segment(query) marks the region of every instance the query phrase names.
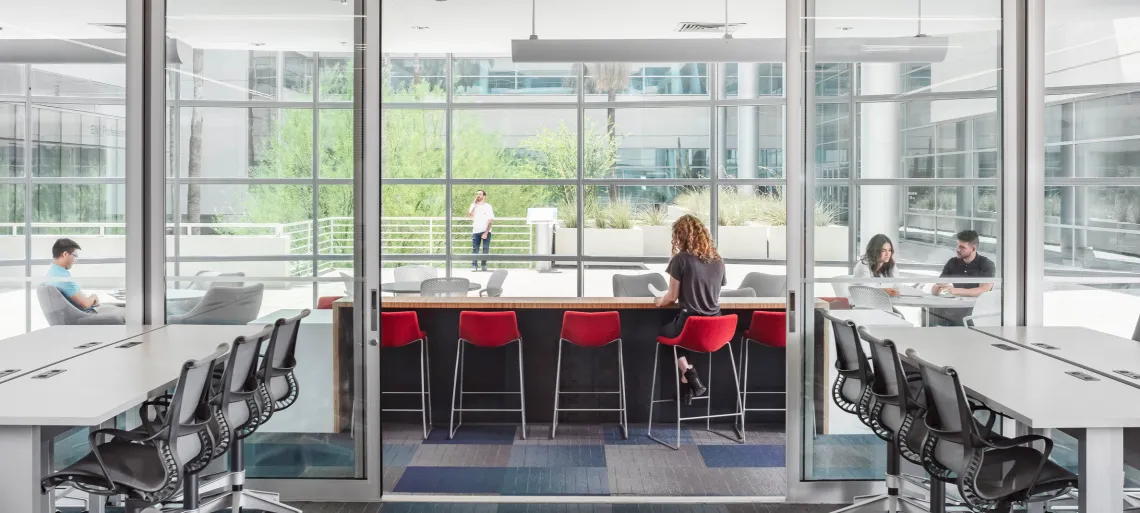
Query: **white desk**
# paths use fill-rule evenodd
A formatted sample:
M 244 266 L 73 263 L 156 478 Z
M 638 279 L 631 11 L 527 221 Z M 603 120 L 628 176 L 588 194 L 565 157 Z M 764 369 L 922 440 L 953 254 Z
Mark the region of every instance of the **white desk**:
M 901 306 L 918 307 L 922 309 L 924 318 L 924 324 L 930 325 L 929 313 L 929 309 L 933 308 L 948 309 L 964 309 L 968 308 L 972 309 L 977 300 L 977 297 L 959 296 L 938 296 L 923 292 L 923 295 L 911 296 L 897 296 L 891 298 L 892 305 Z
M 935 364 L 954 367 L 970 394 L 1028 427 L 1037 430 L 1066 428 L 1086 430 L 1080 448 L 1080 511 L 1121 512 L 1123 507 L 1123 427 L 1140 427 L 1140 389 L 1109 379 L 1087 381 L 1065 374 L 1072 372 L 1093 374 L 1068 362 L 1011 344 L 1004 344 L 1017 350 L 1009 351 L 999 348 L 1003 341 L 965 327 L 938 328 L 876 328 L 876 335 L 892 339 L 906 360 L 905 351 L 912 348 L 924 359 Z
M 912 323 L 898 316 L 881 310 L 873 309 L 860 309 L 859 308 L 846 310 L 830 310 L 826 312 L 832 316 L 840 319 L 852 321 L 858 326 L 864 326 L 868 327 L 883 326 L 914 327 Z
M 1009 342 L 1038 351 L 1134 386 L 1140 387 L 1140 342 L 1081 327 L 1015 327 L 981 327 L 973 328 L 978 331 Z
M 91 352 L 16 378 L 0 385 L 0 453 L 5 455 L 4 465 L 0 466 L 0 513 L 45 513 L 48 509 L 48 497 L 40 493 L 40 481 L 48 469 L 46 444 L 51 439 L 44 436 L 44 428 L 75 426 L 98 426 L 146 400 L 151 393 L 164 390 L 176 381 L 185 362 L 203 358 L 213 353 L 220 344 L 229 344 L 238 336 L 252 336 L 260 330 L 261 326 L 212 326 L 178 325 L 152 331 L 100 350 Z M 127 348 L 119 347 L 135 341 L 143 343 Z M 40 378 L 51 371 L 62 371 L 50 377 Z
M 53 326 L 0 341 L 0 384 L 9 381 L 44 367 L 109 346 L 114 343 L 157 329 L 159 326 L 90 325 L 92 326 Z

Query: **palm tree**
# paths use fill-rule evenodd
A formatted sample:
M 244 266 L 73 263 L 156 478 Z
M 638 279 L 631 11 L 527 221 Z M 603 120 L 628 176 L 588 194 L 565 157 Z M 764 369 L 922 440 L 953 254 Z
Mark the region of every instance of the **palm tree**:
M 187 176 L 191 180 L 201 177 L 202 167 L 202 133 L 203 121 L 201 109 L 194 106 L 191 110 L 191 121 L 189 141 L 188 171 Z M 191 181 L 187 186 L 187 223 L 199 223 L 201 216 L 201 196 L 200 185 Z M 204 53 L 202 49 L 194 49 L 192 66 L 193 80 L 193 99 L 201 99 L 204 84 L 203 75 L 203 69 Z M 190 233 L 197 235 L 199 228 L 194 227 Z
M 593 63 L 586 65 L 586 70 L 594 89 L 600 92 L 605 92 L 610 105 L 607 109 L 607 131 L 612 142 L 616 145 L 616 133 L 615 124 L 616 110 L 612 104 L 616 99 L 616 94 L 626 89 L 629 85 L 633 67 L 627 63 Z M 618 193 L 616 184 L 609 184 L 611 202 L 618 202 Z M 614 177 L 616 170 L 616 159 L 615 168 L 610 170 L 610 176 Z

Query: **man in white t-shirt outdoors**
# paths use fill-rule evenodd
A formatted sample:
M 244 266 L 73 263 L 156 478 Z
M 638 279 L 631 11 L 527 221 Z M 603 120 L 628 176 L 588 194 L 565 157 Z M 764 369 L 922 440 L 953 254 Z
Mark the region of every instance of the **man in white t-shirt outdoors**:
M 472 254 L 480 254 L 480 245 L 482 245 L 482 254 L 488 254 L 490 249 L 492 224 L 495 217 L 493 207 L 487 202 L 485 190 L 477 190 L 475 199 L 468 211 L 468 218 L 472 219 Z M 482 270 L 487 272 L 487 262 L 485 259 L 482 263 Z M 478 262 L 473 260 L 472 263 L 473 269 L 478 269 Z

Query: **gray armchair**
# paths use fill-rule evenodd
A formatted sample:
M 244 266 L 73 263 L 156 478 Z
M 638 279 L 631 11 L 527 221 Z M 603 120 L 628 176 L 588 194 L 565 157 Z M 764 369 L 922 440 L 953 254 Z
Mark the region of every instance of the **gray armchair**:
M 168 316 L 168 324 L 242 325 L 248 324 L 257 318 L 261 305 L 264 293 L 264 284 L 256 284 L 245 287 L 213 287 L 208 289 L 204 297 L 195 307 L 185 314 Z
M 744 288 L 734 289 L 731 290 L 727 289 L 722 289 L 719 297 L 757 297 L 756 293 L 751 288 L 745 287 Z
M 650 285 L 659 290 L 665 291 L 668 290 L 668 284 L 664 276 L 658 273 L 648 273 L 650 274 L 632 275 L 613 275 L 612 279 L 613 291 L 614 297 L 654 297 L 653 292 L 649 289 Z
M 44 315 L 49 325 L 120 325 L 125 324 L 125 319 L 121 315 L 88 313 L 78 309 L 58 288 L 51 284 L 42 284 L 37 287 L 37 296 Z
M 493 272 L 485 288 L 479 291 L 480 296 L 500 297 L 504 291 L 502 287 L 508 273 L 506 270 L 499 269 Z
M 751 272 L 746 275 L 740 284 L 739 289 L 748 288 L 752 289 L 758 297 L 784 297 L 787 293 L 786 276 L 780 275 L 773 275 L 756 272 Z
M 189 289 L 196 290 L 207 290 L 213 287 L 237 287 L 239 288 L 244 286 L 244 282 L 233 282 L 225 281 L 217 282 L 211 279 L 218 277 L 246 277 L 244 272 L 223 273 L 214 271 L 200 271 L 195 275 L 195 279 L 189 284 Z

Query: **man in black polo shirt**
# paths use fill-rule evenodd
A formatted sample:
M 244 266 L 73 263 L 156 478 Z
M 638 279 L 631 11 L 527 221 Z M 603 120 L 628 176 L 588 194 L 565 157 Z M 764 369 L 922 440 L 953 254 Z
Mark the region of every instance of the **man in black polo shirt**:
M 991 278 L 996 277 L 996 266 L 993 261 L 977 253 L 979 234 L 971 229 L 957 233 L 956 257 L 950 259 L 944 266 L 940 277 L 968 277 Z M 976 297 L 992 289 L 993 283 L 940 283 L 933 286 L 932 293 L 936 295 L 946 291 L 955 296 Z M 938 309 L 933 307 L 930 311 L 932 324 L 946 326 L 962 326 L 962 319 L 971 312 L 969 308 Z

